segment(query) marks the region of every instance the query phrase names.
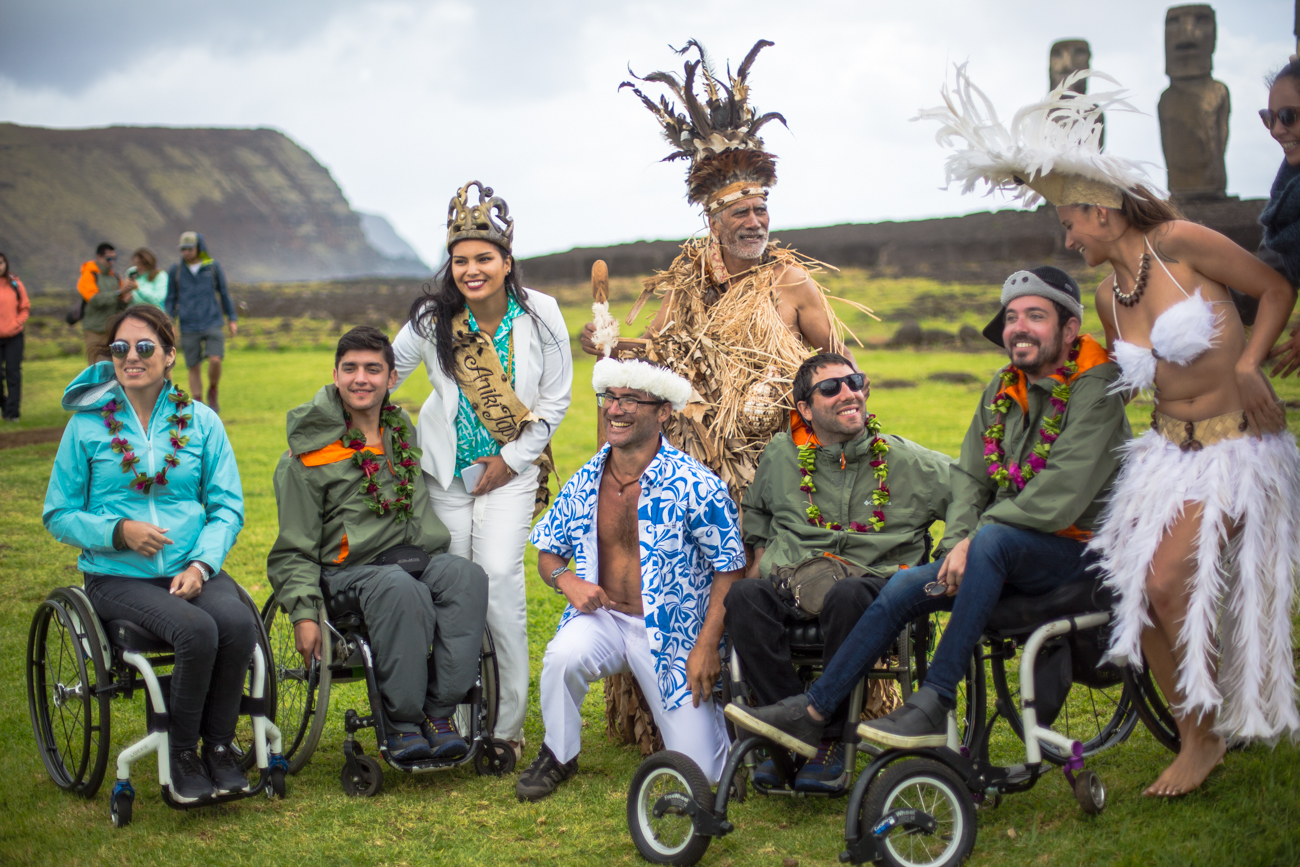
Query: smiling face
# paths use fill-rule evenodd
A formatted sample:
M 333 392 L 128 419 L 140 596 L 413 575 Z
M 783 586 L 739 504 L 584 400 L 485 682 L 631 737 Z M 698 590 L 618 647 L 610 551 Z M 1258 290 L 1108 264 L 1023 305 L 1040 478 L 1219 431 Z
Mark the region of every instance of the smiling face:
M 602 411 L 605 421 L 606 437 L 612 448 L 635 449 L 652 439 L 657 439 L 664 424 L 671 416 L 671 405 L 667 403 L 657 404 L 638 404 L 633 412 L 624 411 L 616 400 L 606 400 Z M 617 398 L 630 397 L 645 401 L 656 401 L 657 397 L 641 390 L 609 386 L 605 391 Z
M 1057 207 L 1058 217 L 1066 233 L 1065 242 L 1066 248 L 1080 253 L 1089 267 L 1095 267 L 1108 260 L 1109 245 L 1123 233 L 1123 217 L 1115 210 L 1098 206 L 1063 205 Z
M 480 240 L 465 240 L 456 243 L 450 252 L 451 273 L 456 286 L 466 300 L 475 302 L 488 300 L 504 289 L 504 282 L 512 267 L 511 257 L 504 255 L 499 247 L 491 242 Z
M 1049 299 L 1038 296 L 1023 296 L 1012 300 L 1007 306 L 1003 337 L 1011 362 L 1030 376 L 1041 376 L 1051 372 L 1063 362 L 1063 347 L 1073 344 L 1080 322 L 1072 316 L 1062 327 L 1056 307 Z
M 167 371 L 175 364 L 176 348 L 165 349 L 159 336 L 149 325 L 138 319 L 129 317 L 123 320 L 112 337 L 112 341 L 127 341 L 129 348 L 125 358 L 112 358 L 117 380 L 127 390 L 149 390 L 160 386 Z M 137 349 L 137 342 L 144 340 L 153 342 L 156 348 L 148 358 L 141 358 Z
M 349 350 L 339 359 L 333 375 L 341 400 L 348 411 L 353 413 L 371 411 L 383 400 L 385 393 L 395 387 L 397 379 L 397 370 L 389 368 L 382 352 L 378 350 Z
M 1282 77 L 1275 82 L 1269 93 L 1268 107 L 1274 114 L 1274 121 L 1270 133 L 1283 149 L 1287 164 L 1294 165 L 1300 164 L 1300 116 L 1291 127 L 1284 126 L 1280 118 L 1275 117 L 1282 108 L 1290 108 L 1300 112 L 1300 84 L 1292 77 Z
M 846 383 L 840 382 L 838 392 L 827 398 L 817 388 L 818 383 L 856 373 L 855 368 L 832 362 L 813 373 L 811 398 L 810 402 L 800 401 L 797 406 L 799 413 L 811 426 L 818 439 L 825 444 L 846 442 L 858 436 L 865 427 L 865 404 L 870 391 L 869 379 L 861 392 L 854 392 Z
M 768 241 L 769 215 L 765 199 L 756 197 L 740 201 L 711 219 L 713 228 L 724 250 L 737 259 L 752 261 L 761 258 L 766 248 Z

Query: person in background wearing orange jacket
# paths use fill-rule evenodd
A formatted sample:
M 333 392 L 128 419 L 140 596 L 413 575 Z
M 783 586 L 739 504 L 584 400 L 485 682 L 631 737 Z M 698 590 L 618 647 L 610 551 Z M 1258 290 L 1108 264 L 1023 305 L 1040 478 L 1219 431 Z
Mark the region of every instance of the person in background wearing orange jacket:
M 113 271 L 117 253 L 112 245 L 105 242 L 97 246 L 95 259 L 82 264 L 77 290 L 85 302 L 82 320 L 87 362 L 88 366 L 109 357 L 105 335 L 105 327 L 108 319 L 126 308 L 132 300 L 132 290 L 123 290 L 121 278 Z
M 0 366 L 3 370 L 3 388 L 0 392 L 0 414 L 6 422 L 17 422 L 20 416 L 21 390 L 21 365 L 24 349 L 24 328 L 30 312 L 30 302 L 24 286 L 20 280 L 10 272 L 7 255 L 0 252 Z

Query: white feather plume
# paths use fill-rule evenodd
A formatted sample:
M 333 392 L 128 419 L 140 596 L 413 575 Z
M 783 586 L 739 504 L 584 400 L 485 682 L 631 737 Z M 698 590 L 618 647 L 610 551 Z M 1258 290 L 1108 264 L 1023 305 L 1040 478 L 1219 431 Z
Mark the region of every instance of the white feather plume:
M 592 339 L 602 358 L 612 356 L 619 340 L 620 334 L 618 323 L 612 316 L 609 310 L 608 302 L 595 302 L 592 307 L 594 330 Z
M 1125 90 L 1083 95 L 1070 90 L 1077 81 L 1089 77 L 1119 85 L 1111 76 L 1092 70 L 1080 70 L 1067 77 L 1041 101 L 1027 105 L 1014 114 L 1009 129 L 1001 121 L 991 100 L 969 80 L 965 64 L 956 65 L 956 86 L 950 90 L 946 82 L 940 91 L 945 105 L 920 111 L 913 120 L 932 120 L 942 124 L 935 138 L 942 147 L 955 149 L 945 161 L 946 187 L 957 181 L 963 194 L 971 192 L 980 180 L 990 187 L 1011 193 L 1026 206 L 1035 205 L 1042 197 L 1020 181 L 1043 176 L 1051 172 L 1075 175 L 1131 191 L 1139 185 L 1154 189 L 1141 162 L 1101 153 L 1101 115 L 1108 110 L 1142 113 L 1124 99 Z
M 690 382 L 683 377 L 664 367 L 640 360 L 619 360 L 612 358 L 603 358 L 596 362 L 593 371 L 593 388 L 599 394 L 612 387 L 636 389 L 670 402 L 674 410 L 682 411 L 692 399 L 693 391 Z

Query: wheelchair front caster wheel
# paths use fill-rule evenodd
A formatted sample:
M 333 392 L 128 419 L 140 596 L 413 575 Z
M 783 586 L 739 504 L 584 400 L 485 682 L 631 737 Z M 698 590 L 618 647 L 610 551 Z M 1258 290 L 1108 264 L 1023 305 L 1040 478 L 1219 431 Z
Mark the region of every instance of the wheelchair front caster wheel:
M 133 795 L 122 792 L 112 796 L 110 803 L 110 815 L 112 823 L 115 828 L 123 828 L 132 822 Z
M 1099 814 L 1104 810 L 1106 802 L 1106 792 L 1104 784 L 1098 775 L 1090 770 L 1083 770 L 1076 776 L 1073 787 L 1076 799 L 1084 812 L 1091 815 Z
M 873 781 L 864 798 L 858 825 L 860 834 L 871 834 L 882 818 L 896 811 L 916 810 L 928 818 L 923 825 L 901 821 L 879 834 L 883 857 L 880 863 L 898 867 L 955 867 L 966 859 L 974 848 L 977 830 L 974 802 L 963 780 L 945 765 L 928 759 L 908 759 L 890 765 Z
M 282 767 L 274 767 L 269 770 L 269 784 L 266 790 L 269 798 L 273 798 L 284 799 L 286 795 L 286 770 Z
M 340 779 L 344 790 L 348 795 L 356 797 L 372 797 L 381 791 L 383 780 L 383 775 L 381 767 L 375 759 L 367 755 L 356 755 L 355 760 L 357 771 L 356 775 L 350 774 L 346 762 L 341 770 Z
M 711 813 L 713 796 L 707 779 L 693 760 L 683 754 L 671 751 L 662 751 L 651 756 L 641 763 L 632 781 L 627 802 L 627 814 L 629 829 L 637 850 L 646 860 L 657 864 L 694 865 L 704 856 L 712 837 L 697 832 L 693 818 L 679 805 L 683 797 L 694 802 L 696 809 Z
M 514 748 L 505 740 L 493 737 L 474 758 L 474 767 L 479 776 L 494 776 L 499 777 L 512 772 L 516 764 L 516 756 Z

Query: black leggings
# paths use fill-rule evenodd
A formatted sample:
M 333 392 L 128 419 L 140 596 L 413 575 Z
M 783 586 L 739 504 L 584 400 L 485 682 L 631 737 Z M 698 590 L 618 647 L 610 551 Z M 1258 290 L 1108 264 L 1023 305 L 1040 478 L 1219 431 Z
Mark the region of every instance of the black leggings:
M 233 739 L 246 675 L 258 634 L 255 615 L 240 597 L 236 583 L 223 570 L 204 584 L 201 594 L 189 601 L 169 593 L 172 578 L 140 579 L 101 575 L 85 575 L 85 590 L 101 621 L 120 619 L 136 623 L 174 646 L 175 660 L 170 684 L 169 715 L 169 742 L 172 750 L 197 749 L 200 733 L 207 744 L 229 744 Z

